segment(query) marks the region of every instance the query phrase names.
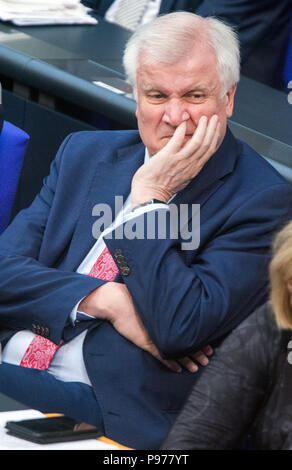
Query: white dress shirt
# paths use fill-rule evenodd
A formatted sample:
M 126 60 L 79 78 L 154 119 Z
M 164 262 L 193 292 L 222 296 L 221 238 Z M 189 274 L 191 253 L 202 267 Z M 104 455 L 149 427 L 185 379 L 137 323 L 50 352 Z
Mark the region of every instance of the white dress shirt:
M 68 342 L 60 346 L 53 358 L 47 371 L 52 374 L 58 379 L 64 381 L 85 383 L 91 385 L 84 362 L 83 355 L 83 343 L 88 330 L 84 331 Z M 122 209 L 113 222 L 100 236 L 78 268 L 76 272 L 87 275 L 106 246 L 103 237 L 112 231 L 119 225 L 139 215 L 158 208 L 163 208 L 168 210 L 168 206 L 164 204 L 153 204 L 138 208 L 133 213 L 131 210 L 131 201 L 129 195 Z M 4 348 L 2 354 L 2 361 L 11 364 L 19 365 L 24 354 L 29 345 L 35 336 L 34 333 L 28 330 L 23 330 L 13 335 Z M 72 311 L 70 315 L 72 326 L 74 329 L 79 303 L 83 300 L 81 299 Z M 144 162 L 150 158 L 146 148 Z M 97 320 L 93 317 L 82 312 L 81 313 L 92 319 L 93 322 Z
M 148 4 L 142 17 L 140 23 L 140 25 L 145 24 L 153 20 L 159 13 L 161 4 L 161 0 L 149 0 Z M 106 12 L 105 17 L 106 20 L 110 22 L 115 22 L 115 15 L 119 7 L 122 0 L 115 0 Z

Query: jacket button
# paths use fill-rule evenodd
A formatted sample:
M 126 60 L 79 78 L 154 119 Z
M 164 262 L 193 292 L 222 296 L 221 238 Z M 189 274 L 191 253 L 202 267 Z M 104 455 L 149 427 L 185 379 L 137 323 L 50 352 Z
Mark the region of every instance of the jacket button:
M 128 267 L 128 265 L 126 261 L 124 260 L 123 260 L 119 262 L 118 265 L 121 269 L 126 268 L 124 267 Z
M 121 269 L 122 275 L 127 276 L 130 274 L 130 268 L 127 266 L 126 266 Z
M 118 266 L 121 266 L 124 262 L 124 258 L 119 256 L 117 257 L 115 257 L 115 261 Z

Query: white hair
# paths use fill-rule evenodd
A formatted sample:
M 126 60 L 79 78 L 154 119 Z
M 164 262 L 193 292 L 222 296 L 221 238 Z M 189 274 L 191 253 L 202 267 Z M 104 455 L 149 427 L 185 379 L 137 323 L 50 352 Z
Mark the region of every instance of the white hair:
M 135 98 L 136 96 L 136 79 L 137 69 L 143 58 L 143 63 L 155 63 L 159 62 L 171 64 L 179 62 L 191 51 L 195 44 L 201 43 L 206 44 L 215 52 L 217 59 L 217 64 L 218 74 L 222 90 L 222 97 L 234 85 L 238 83 L 240 75 L 240 59 L 239 42 L 236 34 L 232 27 L 217 18 L 211 17 L 204 18 L 195 14 L 187 12 L 176 12 L 158 17 L 151 22 L 139 27 L 126 44 L 123 61 L 125 70 L 127 77 L 133 88 Z

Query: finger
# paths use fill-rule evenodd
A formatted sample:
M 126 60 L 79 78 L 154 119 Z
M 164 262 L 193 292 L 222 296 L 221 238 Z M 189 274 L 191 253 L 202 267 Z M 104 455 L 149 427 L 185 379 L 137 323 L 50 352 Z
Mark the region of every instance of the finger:
M 203 352 L 207 355 L 209 356 L 213 354 L 214 350 L 213 349 L 210 345 L 206 345 L 208 346 L 203 347 Z
M 204 140 L 206 134 L 208 122 L 208 118 L 205 116 L 201 116 L 197 127 L 193 135 L 190 140 L 186 143 L 183 149 L 186 156 L 190 156 L 194 154 L 194 152 L 198 150 L 201 146 Z
M 164 360 L 161 358 L 160 357 L 160 361 L 170 369 L 175 372 L 180 373 L 178 372 L 182 372 L 182 368 L 180 364 L 177 361 L 173 360 Z
M 206 119 L 203 120 L 200 128 L 197 134 L 194 138 L 193 142 L 191 142 L 192 147 L 190 149 L 192 158 L 195 157 L 198 162 L 204 156 L 206 161 L 212 154 L 210 151 L 210 147 L 217 129 L 218 115 L 213 115 L 209 120 L 204 116 Z
M 175 372 L 181 372 L 182 370 L 182 368 L 178 362 L 174 360 L 166 360 L 162 359 L 160 355 L 158 350 L 154 344 L 155 343 L 150 343 L 143 349 L 148 352 L 154 357 L 170 369 Z
M 181 366 L 177 361 L 173 360 L 166 360 L 162 359 L 160 355 L 159 354 L 155 356 L 159 361 L 171 370 L 178 373 L 182 371 L 182 367 Z
M 213 140 L 213 138 L 216 134 L 218 120 L 219 120 L 217 115 L 215 113 L 210 119 L 208 123 L 204 139 L 203 144 L 204 145 L 209 147 L 211 144 Z
M 219 120 L 219 118 L 217 122 L 216 132 L 214 136 L 212 141 L 211 146 L 214 146 L 214 152 L 217 151 L 218 148 L 221 143 L 222 136 L 221 135 L 221 124 Z
M 214 134 L 216 130 L 217 124 L 219 119 L 217 114 L 215 114 L 211 116 L 208 123 L 206 132 L 205 136 L 205 140 L 209 143 L 210 143 Z
M 198 367 L 196 363 L 189 357 L 185 356 L 187 357 L 185 357 L 178 359 L 178 362 L 189 371 L 193 373 L 198 371 Z
M 201 351 L 199 351 L 190 355 L 192 359 L 197 361 L 200 365 L 204 366 L 208 365 L 209 361 L 208 357 L 207 356 L 204 352 L 200 350 Z
M 165 146 L 161 151 L 162 152 L 163 151 L 168 154 L 172 154 L 178 152 L 181 148 L 183 144 L 185 136 L 186 130 L 186 122 L 184 121 L 176 128 L 174 133 L 168 142 Z
M 217 115 L 214 115 L 210 120 L 206 133 L 204 141 L 199 149 L 198 148 L 197 158 L 203 166 L 216 151 L 220 142 L 220 123 Z

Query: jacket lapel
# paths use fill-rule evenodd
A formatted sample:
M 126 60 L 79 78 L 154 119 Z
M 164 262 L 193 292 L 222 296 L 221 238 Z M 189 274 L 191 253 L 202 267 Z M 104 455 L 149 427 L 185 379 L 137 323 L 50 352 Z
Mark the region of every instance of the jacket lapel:
M 206 200 L 218 186 L 222 184 L 222 179 L 228 174 L 232 172 L 238 155 L 238 145 L 230 130 L 228 129 L 221 145 L 217 151 L 206 164 L 198 175 L 190 182 L 188 186 L 179 193 L 176 196 L 173 200 L 176 204 L 185 203 L 192 203 L 203 204 Z
M 116 215 L 115 212 L 115 196 L 122 196 L 124 203 L 130 192 L 131 181 L 134 174 L 144 161 L 145 147 L 141 143 L 129 146 L 117 150 L 115 158 L 110 162 L 100 162 L 90 184 L 89 191 L 79 218 L 65 262 L 65 269 L 76 270 L 91 248 L 96 241 L 92 233 L 93 225 L 96 219 L 92 214 L 93 209 L 96 204 L 105 204 L 111 208 L 113 221 Z M 233 170 L 238 152 L 238 144 L 228 128 L 225 137 L 218 151 L 214 154 L 198 175 L 190 182 L 188 186 L 174 197 L 172 203 L 177 205 L 188 204 L 188 224 L 192 216 L 192 204 L 200 204 L 201 208 L 208 199 L 224 182 L 224 177 Z
M 144 161 L 145 147 L 140 142 L 139 144 L 128 146 L 117 150 L 116 155 L 112 162 L 100 162 L 94 175 L 90 183 L 90 187 L 79 218 L 77 224 L 65 262 L 65 268 L 71 270 L 76 270 L 89 251 L 96 241 L 93 235 L 93 225 L 96 219 L 93 214 L 93 208 L 98 204 L 108 205 L 112 212 L 112 222 L 117 214 L 115 214 L 115 196 L 122 196 L 124 203 L 130 192 L 131 181 L 134 174 Z
M 188 184 L 188 186 L 178 193 L 171 202 L 178 206 L 179 223 L 179 227 L 181 227 L 180 220 L 180 205 L 188 205 L 188 211 L 187 224 L 189 224 L 190 220 L 193 216 L 192 204 L 199 204 L 201 208 L 212 195 L 224 182 L 224 178 L 233 171 L 238 155 L 239 150 L 237 141 L 236 140 L 228 128 L 226 134 L 221 145 L 215 154 L 210 159 L 199 174 Z

